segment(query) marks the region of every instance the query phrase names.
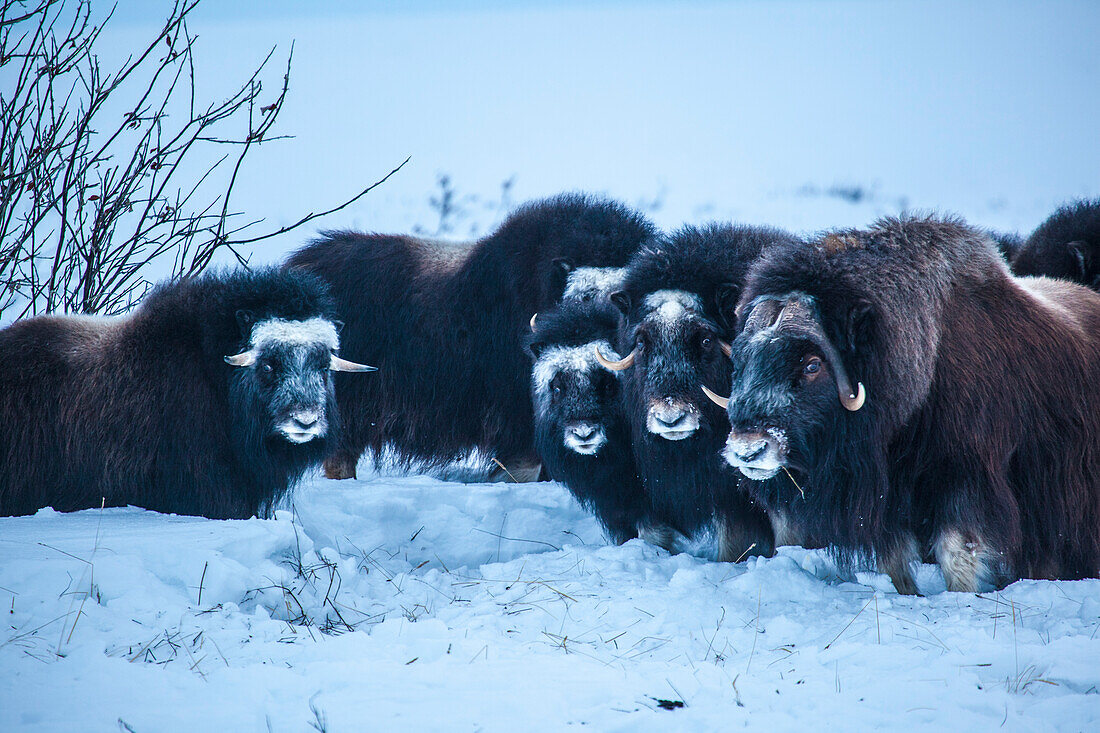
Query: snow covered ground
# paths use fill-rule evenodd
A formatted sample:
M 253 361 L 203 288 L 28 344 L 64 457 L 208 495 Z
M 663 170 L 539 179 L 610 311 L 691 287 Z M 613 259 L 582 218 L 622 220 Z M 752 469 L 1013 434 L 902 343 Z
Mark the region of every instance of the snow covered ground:
M 822 552 L 783 547 L 775 558 L 728 565 L 668 554 L 638 541 L 607 547 L 597 526 L 558 484 L 453 484 L 425 477 L 376 477 L 358 481 L 311 480 L 296 493 L 294 507 L 271 520 L 213 521 L 121 509 L 0 519 L 0 598 L 6 620 L 0 639 L 0 730 L 174 731 L 217 730 L 303 731 L 313 721 L 333 733 L 358 730 L 560 730 L 579 725 L 595 730 L 713 730 L 730 727 L 775 730 L 890 728 L 924 729 L 1097 730 L 1100 721 L 1100 582 L 1018 582 L 999 594 L 947 594 L 935 568 L 925 565 L 918 580 L 927 598 L 899 597 L 884 575 L 841 578 Z

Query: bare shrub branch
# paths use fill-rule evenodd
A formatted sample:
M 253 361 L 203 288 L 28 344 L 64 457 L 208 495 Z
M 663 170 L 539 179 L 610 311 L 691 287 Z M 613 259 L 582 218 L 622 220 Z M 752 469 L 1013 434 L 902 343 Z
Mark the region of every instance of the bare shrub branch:
M 203 103 L 197 98 L 195 67 L 196 38 L 187 30 L 187 19 L 201 0 L 175 0 L 160 32 L 113 70 L 105 70 L 95 46 L 112 13 L 97 21 L 90 0 L 0 0 L 0 250 L 0 323 L 44 312 L 114 313 L 128 308 L 149 286 L 149 278 L 191 276 L 208 267 L 220 251 L 230 253 L 242 264 L 248 260 L 241 248 L 288 232 L 354 203 L 404 165 L 337 206 L 303 216 L 292 224 L 272 231 L 256 231 L 259 222 L 232 210 L 232 197 L 247 156 L 261 145 L 289 137 L 272 133 L 289 91 L 293 45 L 273 95 L 264 91 L 275 49 L 222 101 Z

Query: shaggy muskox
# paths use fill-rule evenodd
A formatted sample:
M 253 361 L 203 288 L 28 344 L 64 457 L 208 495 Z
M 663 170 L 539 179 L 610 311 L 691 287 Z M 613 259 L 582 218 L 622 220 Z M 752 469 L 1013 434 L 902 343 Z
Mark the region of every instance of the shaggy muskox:
M 873 556 L 901 593 L 917 593 L 910 565 L 933 553 L 951 590 L 975 592 L 1020 578 L 1080 578 L 1100 573 L 1100 296 L 1075 284 L 1046 278 L 1013 278 L 988 237 L 955 219 L 883 219 L 868 230 L 832 233 L 810 244 L 769 249 L 751 271 L 739 307 L 743 328 L 732 346 L 733 376 L 728 412 L 732 429 L 724 455 L 748 477 L 765 480 L 785 468 L 792 480 L 750 483 L 764 506 L 784 506 L 848 560 Z
M 654 227 L 640 215 L 616 203 L 579 195 L 565 195 L 523 206 L 490 235 L 468 247 L 404 237 L 343 232 L 330 234 L 292 255 L 287 266 L 316 274 L 329 284 L 346 327 L 341 334 L 346 355 L 381 367 L 373 380 L 337 380 L 337 399 L 346 430 L 326 464 L 326 474 L 333 478 L 354 477 L 357 460 L 366 449 L 377 457 L 389 446 L 403 463 L 438 468 L 477 450 L 500 461 L 513 477 L 528 477 L 538 463 L 533 444 L 533 417 L 528 385 L 530 362 L 522 347 L 531 316 L 559 301 L 572 268 L 622 266 L 642 243 L 654 237 Z
M 270 270 L 207 275 L 153 289 L 134 312 L 126 317 L 44 316 L 18 322 L 0 332 L 0 515 L 27 514 L 47 505 L 61 511 L 132 504 L 153 510 L 218 518 L 245 518 L 268 511 L 309 465 L 319 463 L 338 426 L 330 370 L 363 371 L 372 369 L 337 358 L 338 339 L 332 304 L 320 282 L 308 275 Z
M 597 347 L 607 354 L 614 354 L 611 344 L 615 339 L 619 321 L 618 311 L 606 301 L 570 301 L 539 315 L 526 345 L 534 360 L 530 389 L 535 412 L 535 444 L 543 465 L 552 478 L 563 483 L 583 505 L 599 519 L 614 542 L 620 544 L 638 535 L 638 525 L 647 515 L 647 504 L 634 464 L 629 431 L 622 412 L 619 376 L 599 365 L 596 355 Z
M 1062 206 L 1036 229 L 1020 247 L 1011 260 L 1013 271 L 1018 275 L 1043 275 L 1070 280 L 1100 292 L 1100 199 L 1089 201 L 1080 201 Z
M 734 310 L 746 270 L 765 248 L 794 239 L 780 230 L 742 226 L 712 225 L 702 228 L 684 227 L 666 240 L 643 248 L 630 263 L 623 289 L 610 297 L 625 315 L 618 350 L 628 356 L 614 361 L 602 359 L 607 368 L 622 371 L 625 410 L 630 424 L 636 460 L 652 510 L 650 525 L 655 530 L 645 538 L 677 552 L 706 539 L 717 539 L 717 547 L 708 554 L 720 560 L 737 560 L 749 555 L 772 555 L 775 537 L 766 516 L 737 490 L 738 476 L 724 465 L 718 454 L 729 428 L 724 414 L 705 398 L 699 383 L 717 386 L 729 383 L 730 363 L 723 352 L 735 321 Z M 675 532 L 660 532 L 661 526 Z

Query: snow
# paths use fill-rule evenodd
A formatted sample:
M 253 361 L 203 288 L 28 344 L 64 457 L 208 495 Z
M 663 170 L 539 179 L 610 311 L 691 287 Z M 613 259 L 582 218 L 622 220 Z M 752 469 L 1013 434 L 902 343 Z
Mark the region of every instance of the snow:
M 823 552 L 784 546 L 775 557 L 728 565 L 665 552 L 637 540 L 609 547 L 595 523 L 558 484 L 454 484 L 426 477 L 374 476 L 357 482 L 311 478 L 294 494 L 293 507 L 270 520 L 222 521 L 162 515 L 130 508 L 0 519 L 0 596 L 8 619 L 0 643 L 0 730 L 119 730 L 119 719 L 136 731 L 214 729 L 300 731 L 321 715 L 330 730 L 558 730 L 584 724 L 595 730 L 758 728 L 793 730 L 812 726 L 937 728 L 1083 730 L 1100 726 L 1100 580 L 1070 582 L 1022 581 L 989 595 L 947 593 L 934 566 L 923 566 L 918 580 L 927 597 L 898 597 L 885 576 L 867 573 L 844 579 Z M 683 701 L 683 708 L 661 709 L 658 700 Z

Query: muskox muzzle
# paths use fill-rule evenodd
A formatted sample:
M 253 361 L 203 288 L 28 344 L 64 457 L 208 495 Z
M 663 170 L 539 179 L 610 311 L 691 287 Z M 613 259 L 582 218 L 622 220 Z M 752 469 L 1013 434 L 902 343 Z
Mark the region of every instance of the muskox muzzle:
M 732 431 L 727 441 L 723 453 L 726 460 L 748 478 L 756 480 L 765 480 L 772 477 L 785 466 L 787 458 L 787 442 L 783 433 L 775 428 L 764 431 Z
M 607 442 L 606 432 L 603 426 L 598 423 L 578 420 L 571 422 L 565 426 L 563 440 L 565 446 L 576 453 L 583 455 L 595 455 Z

